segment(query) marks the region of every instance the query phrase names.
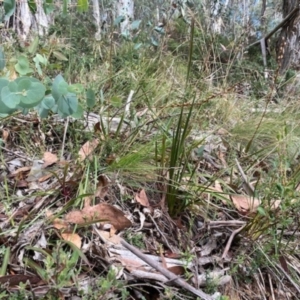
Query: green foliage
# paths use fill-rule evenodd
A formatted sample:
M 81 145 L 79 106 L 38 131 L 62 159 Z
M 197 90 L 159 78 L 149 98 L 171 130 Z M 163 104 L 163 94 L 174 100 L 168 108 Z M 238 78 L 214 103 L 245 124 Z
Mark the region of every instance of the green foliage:
M 14 14 L 15 10 L 16 4 L 15 0 L 6 0 L 2 1 L 4 2 L 5 18 L 5 21 L 9 20 L 10 17 Z
M 25 76 L 25 75 L 34 73 L 34 69 L 30 65 L 28 59 L 23 55 L 18 58 L 18 62 L 15 66 L 15 69 L 21 76 L 12 81 L 10 81 L 4 77 L 0 78 L 0 114 L 6 116 L 18 111 L 22 111 L 23 113 L 27 113 L 29 109 L 35 108 L 38 112 L 40 117 L 44 118 L 48 116 L 50 112 L 57 113 L 62 117 L 74 115 L 78 118 L 82 117 L 83 111 L 82 107 L 78 102 L 77 95 L 84 93 L 85 89 L 81 84 L 75 84 L 69 85 L 60 74 L 56 76 L 53 82 L 46 85 L 41 82 L 37 78 Z M 47 65 L 47 59 L 43 56 L 37 53 L 33 59 L 37 71 L 39 75 L 43 74 L 40 64 Z M 86 97 L 88 101 L 88 106 L 92 107 L 95 102 L 95 93 L 90 89 L 87 90 Z M 34 47 L 30 47 L 30 51 L 35 52 Z

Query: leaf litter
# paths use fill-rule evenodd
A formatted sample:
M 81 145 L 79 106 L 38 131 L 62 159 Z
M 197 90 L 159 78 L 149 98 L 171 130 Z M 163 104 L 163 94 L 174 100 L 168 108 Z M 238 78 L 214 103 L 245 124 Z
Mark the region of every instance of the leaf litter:
M 53 242 L 65 241 L 73 250 L 78 248 L 83 265 L 103 271 L 108 264 L 119 270 L 117 278 L 128 278 L 129 273 L 134 282 L 151 282 L 158 287 L 162 284 L 168 284 L 188 291 L 201 299 L 215 299 L 217 295 L 208 295 L 200 288 L 207 287 L 212 280 L 223 291 L 233 284 L 230 273 L 230 263 L 234 258 L 236 249 L 233 244 L 234 238 L 245 228 L 246 218 L 257 212 L 262 203 L 259 198 L 249 194 L 249 189 L 245 188 L 242 193 L 234 193 L 228 188 L 229 184 L 224 177 L 225 190 L 217 180 L 213 188 L 209 184 L 202 195 L 208 206 L 212 204 L 213 196 L 220 200 L 218 207 L 220 211 L 219 220 L 211 221 L 201 212 L 193 217 L 193 223 L 189 233 L 187 229 L 189 224 L 185 221 L 193 216 L 186 211 L 180 219 L 174 221 L 163 207 L 153 205 L 153 193 L 148 186 L 129 192 L 132 188 L 111 180 L 107 174 L 98 174 L 92 195 L 81 198 L 82 209 L 73 209 L 74 197 L 70 182 L 78 186 L 84 170 L 74 167 L 66 168 L 66 163 L 59 161 L 56 153 L 45 151 L 42 158 L 26 159 L 26 153 L 18 153 L 18 157 L 13 157 L 13 149 L 7 153 L 8 179 L 10 184 L 25 182 L 27 184 L 17 186 L 19 194 L 24 197 L 24 201 L 12 205 L 10 212 L 1 207 L 1 215 L 3 217 L 1 241 L 12 249 L 5 276 L 0 277 L 0 283 L 8 286 L 12 292 L 19 283 L 29 282 L 39 297 L 43 297 L 50 289 L 51 281 L 46 282 L 38 268 L 44 268 L 48 254 L 54 251 Z M 210 141 L 206 149 L 206 154 L 197 158 L 202 171 L 213 172 L 227 165 L 224 145 L 220 148 Z M 97 138 L 82 145 L 78 155 L 81 162 L 87 159 L 92 160 L 99 142 Z M 118 195 L 117 190 L 122 190 L 121 194 L 133 200 L 126 203 L 116 196 L 113 201 L 111 195 Z M 226 211 L 233 208 L 239 215 L 236 220 L 227 218 Z M 70 290 L 67 284 L 60 292 L 63 298 L 69 298 Z M 36 192 L 43 191 L 48 194 L 31 196 L 34 183 Z M 273 200 L 274 211 L 280 207 L 281 200 Z M 26 260 L 29 256 L 35 264 L 26 265 Z M 241 176 L 241 180 L 251 189 L 247 179 Z M 90 283 L 94 280 L 93 276 L 84 274 Z M 183 274 L 190 274 L 189 281 L 184 279 Z M 139 232 L 141 232 L 140 241 L 134 240 Z M 99 198 L 100 203 L 92 205 L 95 198 Z M 166 194 L 160 193 L 159 204 Z M 10 138 L 8 133 L 4 133 L 6 141 Z M 11 223 L 19 224 L 10 230 Z M 64 263 L 56 267 L 63 269 Z M 26 274 L 25 269 L 30 270 L 30 275 Z M 199 181 L 206 179 L 199 175 Z M 52 166 L 56 168 L 53 176 Z M 131 237 L 126 241 L 125 236 Z M 221 141 L 217 139 L 220 146 Z

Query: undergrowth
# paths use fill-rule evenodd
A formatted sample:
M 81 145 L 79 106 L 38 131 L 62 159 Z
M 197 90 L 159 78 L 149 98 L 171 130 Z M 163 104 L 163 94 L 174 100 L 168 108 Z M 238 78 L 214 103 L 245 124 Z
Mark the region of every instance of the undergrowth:
M 115 197 L 120 197 L 124 206 L 136 191 L 145 188 L 155 201 L 165 194 L 165 211 L 176 221 L 186 213 L 200 214 L 204 221 L 219 220 L 223 209 L 229 219 L 244 219 L 246 226 L 235 241 L 231 273 L 236 279 L 237 283 L 254 282 L 257 274 L 275 274 L 273 280 L 277 282 L 288 260 L 295 259 L 298 254 L 296 233 L 299 229 L 299 184 L 300 180 L 299 159 L 299 108 L 297 104 L 281 101 L 277 104 L 269 101 L 269 94 L 261 95 L 266 83 L 255 81 L 248 65 L 236 65 L 236 53 L 221 53 L 217 43 L 218 35 L 211 41 L 197 22 L 188 36 L 178 32 L 180 26 L 174 28 L 174 34 L 164 41 L 167 47 L 157 52 L 151 47 L 137 51 L 131 42 L 125 41 L 118 45 L 112 40 L 99 43 L 87 40 L 88 48 L 77 48 L 83 41 L 75 23 L 68 20 L 69 32 L 60 31 L 64 19 L 53 27 L 48 43 L 57 38 L 56 47 L 63 51 L 61 37 L 70 38 L 68 50 L 64 53 L 69 62 L 58 62 L 55 57 L 51 56 L 53 70 L 46 70 L 45 78 L 56 72 L 66 72 L 69 83 L 80 83 L 96 90 L 96 103 L 92 111 L 101 117 L 97 128 L 88 133 L 83 133 L 84 124 L 88 122 L 88 115 L 68 125 L 67 142 L 64 149 L 64 158 L 76 158 L 81 145 L 97 137 L 100 142 L 95 151 L 93 159 L 77 170 L 76 166 L 69 167 L 75 175 L 62 183 L 61 193 L 40 215 L 55 205 L 62 205 L 65 209 L 83 207 L 81 195 L 92 193 L 99 174 L 105 174 L 111 178 L 110 185 L 125 185 L 129 194 L 115 193 Z M 32 159 L 42 157 L 47 148 L 60 152 L 65 124 L 52 125 L 51 117 L 34 126 L 28 120 L 20 131 L 16 115 L 2 121 L 3 128 L 9 128 L 12 139 L 5 146 L 13 147 Z M 81 267 L 78 262 L 83 253 L 68 249 L 61 245 L 53 244 L 51 254 L 43 253 L 47 258 L 42 267 L 27 258 L 24 262 L 26 267 L 36 272 L 43 280 L 52 286 L 46 300 L 60 295 L 60 290 L 72 281 L 78 284 Z M 114 294 L 117 299 L 127 299 L 129 287 L 118 279 L 111 269 L 104 269 L 103 273 L 95 282 L 94 288 L 88 288 L 81 299 L 102 299 Z M 254 196 L 262 199 L 258 209 L 246 216 L 237 211 L 232 203 L 227 206 L 222 200 L 223 194 L 245 193 L 244 182 L 238 174 L 236 160 L 241 164 L 254 190 Z M 22 198 L 14 196 L 15 188 L 7 180 L 3 180 L 1 202 L 8 214 Z M 28 296 L 28 291 L 20 285 L 18 293 L 10 295 L 3 291 L 0 296 L 15 299 Z M 144 246 L 144 239 L 127 232 L 126 239 L 139 247 Z M 235 84 L 249 81 L 251 93 L 235 91 Z M 217 180 L 223 183 L 225 193 L 210 190 Z M 16 234 L 22 229 L 11 220 L 9 232 Z M 207 288 L 210 294 L 217 290 L 217 284 L 212 280 Z M 1 276 L 6 273 L 8 257 L 2 264 Z M 272 208 L 272 200 L 280 200 L 280 205 L 276 209 Z M 218 137 L 218 145 L 208 142 L 210 137 Z M 1 248 L 2 257 L 9 256 L 9 250 Z M 65 270 L 58 275 L 54 275 L 63 264 Z M 295 270 L 293 283 L 298 285 L 299 281 Z M 214 160 L 221 168 L 215 167 L 207 157 Z M 46 42 L 36 51 L 45 51 Z M 127 103 L 131 89 L 134 97 Z M 217 69 L 216 78 L 208 77 Z M 86 53 L 79 57 L 76 49 Z M 31 226 L 38 218 L 31 218 Z M 117 119 L 117 126 L 111 125 Z M 168 295 L 168 287 L 163 292 Z M 156 206 L 162 204 L 156 201 Z

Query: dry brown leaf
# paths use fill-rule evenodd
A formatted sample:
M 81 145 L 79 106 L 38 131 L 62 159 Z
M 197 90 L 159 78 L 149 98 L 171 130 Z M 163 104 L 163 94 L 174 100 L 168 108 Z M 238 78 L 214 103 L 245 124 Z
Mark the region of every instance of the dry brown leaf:
M 68 213 L 65 217 L 65 221 L 71 223 L 80 224 L 84 224 L 94 222 L 108 223 L 114 226 L 118 231 L 131 226 L 131 222 L 125 217 L 123 212 L 111 205 L 103 203 L 93 206 L 87 206 L 80 211 L 72 211 Z
M 44 161 L 43 168 L 45 168 L 56 163 L 58 160 L 57 155 L 50 152 L 45 152 L 43 158 Z
M 261 202 L 259 199 L 246 195 L 240 195 L 236 194 L 234 195 L 230 195 L 230 199 L 231 198 L 233 203 L 237 210 L 243 214 L 247 214 L 249 213 L 256 212 Z
M 147 197 L 146 193 L 144 189 L 143 188 L 140 192 L 135 195 L 135 200 L 143 206 L 148 207 L 150 206 L 149 201 Z
M 43 176 L 38 179 L 38 183 L 39 181 L 40 183 L 45 181 L 52 177 L 53 175 L 54 174 L 50 173 L 48 174 L 47 174 Z
M 180 276 L 185 274 L 185 270 L 183 266 L 174 266 L 167 268 L 168 270 L 176 275 Z
M 97 188 L 95 193 L 95 197 L 98 197 L 102 199 L 107 195 L 108 189 L 109 180 L 108 179 L 106 175 L 101 174 L 98 178 Z
M 82 161 L 91 155 L 94 150 L 95 150 L 99 143 L 99 139 L 95 139 L 91 141 L 87 141 L 81 148 L 78 154 L 80 159 L 80 161 Z
M 27 166 L 23 167 L 22 167 L 11 173 L 10 177 L 13 177 L 18 175 L 18 174 L 27 172 L 31 170 L 31 167 Z
M 92 201 L 92 200 L 91 196 L 87 196 L 85 197 L 84 198 L 84 207 L 89 207 Z
M 75 233 L 61 233 L 61 237 L 66 241 L 72 242 L 73 244 L 79 248 L 81 248 L 81 239 L 79 235 Z
M 5 143 L 9 140 L 8 139 L 10 132 L 8 129 L 3 129 L 2 132 L 2 139 Z
M 66 231 L 68 227 L 68 223 L 65 221 L 61 219 L 57 218 L 55 219 L 54 219 L 52 223 L 53 227 L 60 230 L 61 229 L 66 229 Z M 51 214 L 48 216 L 50 217 L 53 215 Z

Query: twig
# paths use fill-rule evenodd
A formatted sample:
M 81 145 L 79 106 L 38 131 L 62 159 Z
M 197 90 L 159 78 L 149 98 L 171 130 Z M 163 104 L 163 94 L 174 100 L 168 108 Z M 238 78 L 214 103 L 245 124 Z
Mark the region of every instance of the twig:
M 150 259 L 139 250 L 122 239 L 121 240 L 121 244 L 126 248 L 132 252 L 138 257 L 144 261 L 149 265 L 154 268 L 170 280 L 172 281 L 179 286 L 204 300 L 213 300 L 213 297 L 203 292 L 202 290 L 198 289 L 198 290 L 189 284 L 179 277 L 178 277 L 173 273 L 163 267 L 159 264 Z
M 280 264 L 276 264 L 277 268 L 279 268 L 281 271 L 290 282 L 295 288 L 298 292 L 299 294 L 300 292 L 300 288 L 294 281 L 281 266 Z
M 222 259 L 226 258 L 227 255 L 232 243 L 233 239 L 238 233 L 242 231 L 242 230 L 246 225 L 246 224 L 241 227 L 233 231 L 227 243 L 222 256 Z
M 153 217 L 149 214 L 150 217 L 156 228 L 161 235 L 163 240 L 164 240 L 166 244 L 172 252 L 176 252 L 174 250 L 174 247 L 173 247 L 169 244 L 167 239 L 164 235 L 160 230 L 158 225 L 156 223 Z
M 130 106 L 134 92 L 135 91 L 131 90 L 128 97 L 126 101 L 126 103 L 124 111 L 124 115 L 126 118 L 129 114 Z
M 268 277 L 270 289 L 271 290 L 272 300 L 275 300 L 274 292 L 273 287 L 271 276 L 268 272 Z
M 34 160 L 23 155 L 16 153 L 13 151 L 6 148 L 2 146 L 0 146 L 0 150 L 1 149 L 9 153 L 18 157 L 22 158 L 31 162 Z
M 208 221 L 207 224 L 210 228 L 215 228 L 227 226 L 239 226 L 244 225 L 247 223 L 244 221 L 233 220 L 231 221 Z
M 62 145 L 61 152 L 60 160 L 62 161 L 63 160 L 64 150 L 66 138 L 67 130 L 68 130 L 69 120 L 70 119 L 68 116 L 65 124 L 63 139 Z

